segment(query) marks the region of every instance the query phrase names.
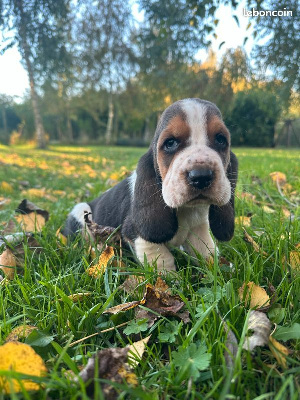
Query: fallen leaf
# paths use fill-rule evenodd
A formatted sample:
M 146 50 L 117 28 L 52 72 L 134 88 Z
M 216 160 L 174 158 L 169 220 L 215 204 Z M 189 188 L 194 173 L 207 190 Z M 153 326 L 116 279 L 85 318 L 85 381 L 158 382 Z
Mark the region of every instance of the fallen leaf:
M 136 386 L 138 382 L 135 374 L 130 369 L 127 363 L 129 347 L 123 348 L 114 348 L 104 349 L 98 352 L 88 360 L 87 364 L 78 375 L 85 382 L 90 382 L 86 389 L 89 396 L 93 397 L 94 393 L 94 379 L 99 378 L 114 381 L 112 382 L 122 383 L 125 378 L 127 383 L 133 386 Z M 105 399 L 113 400 L 118 398 L 118 394 L 115 388 L 107 383 L 103 383 L 101 386 Z M 74 378 L 77 383 L 79 378 Z M 95 375 L 97 370 L 97 377 Z M 95 368 L 97 364 L 97 369 Z
M 247 227 L 251 226 L 251 217 L 244 216 L 240 216 L 235 218 L 235 223 L 239 225 L 241 225 Z
M 300 267 L 300 243 L 299 243 L 295 246 L 295 250 L 291 251 L 289 255 L 289 262 L 291 266 L 291 268 L 295 269 L 299 269 Z
M 37 214 L 33 211 L 32 213 L 24 215 L 19 215 L 15 216 L 16 221 L 20 224 L 21 227 L 24 231 L 29 232 L 41 231 L 43 226 L 45 225 L 45 218 L 41 215 Z
M 40 377 L 44 375 L 47 371 L 46 367 L 42 359 L 29 345 L 15 341 L 13 342 L 9 342 L 1 346 L 0 347 L 0 370 L 7 371 L 14 371 L 25 374 Z M 21 392 L 22 390 L 19 382 L 15 379 L 8 380 L 5 376 L 0 376 L 0 388 L 7 394 L 14 392 Z M 40 390 L 40 385 L 27 379 L 25 380 L 22 379 L 22 385 L 27 391 Z
M 247 336 L 243 345 L 243 349 L 250 351 L 252 351 L 255 347 L 260 346 L 264 346 L 269 342 L 269 338 L 271 329 L 271 323 L 266 315 L 262 312 L 256 311 L 251 310 L 250 313 L 247 330 L 252 330 L 253 332 L 252 336 Z
M 250 308 L 254 308 L 256 307 L 261 308 L 261 307 L 265 308 L 269 306 L 270 306 L 270 300 L 269 296 L 265 290 L 252 282 L 248 282 L 245 286 L 245 283 L 238 289 L 240 301 L 244 301 L 246 307 L 249 303 Z
M 60 230 L 62 228 L 58 228 L 58 230 L 56 232 L 56 236 L 63 245 L 67 245 L 68 240 L 67 237 L 62 234 Z
M 136 319 L 148 319 L 148 327 L 152 326 L 155 321 L 160 316 L 175 316 L 180 318 L 186 323 L 190 321 L 189 318 L 189 312 L 185 311 L 180 313 L 179 312 L 184 306 L 185 304 L 178 295 L 172 295 L 168 293 L 168 287 L 164 281 L 159 277 L 155 285 L 147 284 L 146 287 L 146 292 L 143 299 L 145 303 L 141 303 L 145 306 L 144 307 L 150 309 L 148 310 L 139 308 L 136 312 Z
M 4 272 L 7 279 L 11 280 L 14 278 L 16 267 L 16 260 L 14 255 L 10 249 L 5 249 L 0 256 L 0 269 Z
M 287 368 L 287 364 L 286 357 L 288 356 L 289 352 L 289 351 L 286 347 L 279 343 L 276 339 L 271 336 L 269 338 L 269 347 L 272 353 L 276 359 L 279 365 L 285 369 Z
M 287 208 L 283 207 L 282 206 L 281 211 L 285 218 L 290 218 L 291 214 L 291 213 Z
M 234 364 L 234 361 L 236 357 L 238 349 L 238 343 L 235 335 L 231 329 L 229 327 L 226 321 L 220 316 L 224 329 L 227 334 L 225 344 L 224 359 L 225 357 L 226 364 L 228 368 L 232 368 Z
M 292 185 L 288 183 L 287 183 L 282 186 L 282 190 L 286 193 L 291 192 L 293 189 Z
M 267 253 L 261 250 L 260 246 L 256 243 L 254 239 L 249 235 L 245 229 L 244 230 L 244 239 L 247 243 L 251 244 L 251 245 L 253 248 L 257 253 L 261 253 L 265 256 L 267 256 Z
M 6 338 L 5 342 L 17 341 L 21 339 L 25 339 L 32 331 L 37 329 L 37 327 L 28 325 L 20 325 L 13 329 L 10 333 Z
M 286 175 L 284 173 L 276 171 L 269 174 L 269 175 L 274 183 L 276 184 L 278 182 L 279 185 L 282 186 L 285 184 L 286 184 L 287 180 Z
M 13 186 L 9 183 L 5 181 L 2 181 L 1 184 L 1 190 L 7 193 L 12 193 L 14 189 L 13 190 Z
M 15 211 L 19 214 L 14 217 L 21 226 L 24 231 L 29 232 L 40 231 L 45 224 L 49 217 L 49 213 L 47 211 L 43 210 L 34 204 L 26 199 L 24 199 L 19 205 Z
M 113 235 L 110 239 L 110 244 L 116 244 L 121 240 L 121 236 L 119 232 L 116 232 L 116 228 L 111 227 L 102 225 L 98 225 L 97 223 L 92 220 L 92 213 L 86 211 L 84 214 L 84 219 L 89 232 L 94 240 L 96 241 L 99 246 L 99 243 L 102 248 L 105 243 L 106 243 L 109 237 L 113 234 Z
M 130 276 L 129 275 L 121 286 L 123 289 L 124 287 L 125 292 L 129 294 L 133 293 L 137 288 L 143 282 L 144 278 L 144 277 L 141 276 L 131 275 Z
M 88 274 L 94 278 L 98 278 L 103 275 L 105 271 L 109 261 L 114 257 L 114 251 L 113 247 L 109 246 L 107 246 L 100 256 L 98 262 L 95 266 L 90 267 L 87 271 Z
M 128 346 L 129 350 L 129 353 L 128 358 L 130 362 L 130 363 L 133 367 L 137 366 L 141 359 L 145 350 L 145 348 L 151 336 L 150 334 L 149 336 Z
M 5 206 L 9 204 L 11 201 L 12 200 L 7 198 L 1 197 L 0 198 L 0 209 L 1 209 Z
M 143 299 L 136 301 L 129 302 L 117 305 L 109 308 L 104 311 L 104 313 L 114 314 L 118 314 L 119 312 L 123 312 L 133 308 L 137 306 L 145 303 L 145 299 L 143 297 Z
M 74 302 L 74 303 L 80 301 L 81 301 L 86 297 L 90 296 L 91 294 L 91 292 L 85 292 L 81 293 L 77 293 L 66 296 Z M 59 301 L 62 301 L 62 299 L 59 299 Z
M 241 194 L 241 198 L 249 201 L 254 201 L 256 198 L 256 196 L 250 193 L 246 192 L 242 192 Z
M 275 213 L 275 210 L 271 208 L 266 205 L 263 205 L 262 208 L 264 211 L 265 212 L 271 214 L 271 213 Z
M 184 306 L 185 304 L 179 296 L 169 294 L 169 286 L 159 277 L 155 285 L 147 284 L 144 297 L 140 300 L 122 304 L 106 309 L 103 313 L 108 313 L 115 314 L 129 310 L 138 306 L 143 305 L 151 310 L 142 309 L 138 309 L 136 313 L 136 320 L 144 319 L 148 319 L 148 326 L 151 326 L 159 316 L 176 316 L 182 319 L 185 323 L 189 322 L 189 312 L 185 311 L 180 313 L 179 312 Z

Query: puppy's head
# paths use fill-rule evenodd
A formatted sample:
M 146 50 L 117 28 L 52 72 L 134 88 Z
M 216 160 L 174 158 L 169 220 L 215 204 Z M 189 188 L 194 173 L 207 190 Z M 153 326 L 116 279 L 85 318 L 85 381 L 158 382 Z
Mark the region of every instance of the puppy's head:
M 162 115 L 158 124 L 153 141 L 147 153 L 140 159 L 137 169 L 131 219 L 125 226 L 134 226 L 136 234 L 148 241 L 159 243 L 166 242 L 172 239 L 178 228 L 176 210 L 180 207 L 193 207 L 199 204 L 209 204 L 209 220 L 212 231 L 216 238 L 220 240 L 230 240 L 234 230 L 234 193 L 237 176 L 237 159 L 230 150 L 230 134 L 225 126 L 220 112 L 216 106 L 210 102 L 198 99 L 186 99 L 177 102 L 166 109 Z
M 153 145 L 156 162 L 162 181 L 162 194 L 166 205 L 172 208 L 177 208 L 183 206 L 193 206 L 200 203 L 213 204 L 217 206 L 223 206 L 229 202 L 231 195 L 231 185 L 226 173 L 230 160 L 230 135 L 222 119 L 221 114 L 217 107 L 212 103 L 198 99 L 186 99 L 177 102 L 167 108 L 162 115 L 156 131 Z

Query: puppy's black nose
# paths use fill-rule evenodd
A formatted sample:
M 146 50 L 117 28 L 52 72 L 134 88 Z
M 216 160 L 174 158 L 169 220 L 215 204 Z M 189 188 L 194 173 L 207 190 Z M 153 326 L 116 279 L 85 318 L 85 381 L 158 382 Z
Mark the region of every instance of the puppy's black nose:
M 208 187 L 211 185 L 213 178 L 213 171 L 209 169 L 195 169 L 188 172 L 188 183 L 192 186 L 198 189 L 203 189 Z

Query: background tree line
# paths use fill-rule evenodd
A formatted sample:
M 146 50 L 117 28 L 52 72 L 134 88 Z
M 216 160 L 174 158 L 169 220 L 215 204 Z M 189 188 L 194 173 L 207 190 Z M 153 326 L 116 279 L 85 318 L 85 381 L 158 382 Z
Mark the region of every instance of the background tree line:
M 59 0 L 0 0 L 0 26 L 2 34 L 1 52 L 15 45 L 19 48 L 30 81 L 30 94 L 20 103 L 16 103 L 13 98 L 0 94 L 0 141 L 4 143 L 14 143 L 36 139 L 39 147 L 44 148 L 48 140 L 69 143 L 75 142 L 82 143 L 143 145 L 150 142 L 158 119 L 164 108 L 180 98 L 199 97 L 215 102 L 220 108 L 231 131 L 233 145 L 262 146 L 273 146 L 277 144 L 300 145 L 299 100 L 299 1 L 247 0 L 247 6 L 259 9 L 287 9 L 293 11 L 293 18 L 257 18 L 249 21 L 253 26 L 252 35 L 259 39 L 266 38 L 263 45 L 256 44 L 253 54 L 254 63 L 248 59 L 242 48 L 227 50 L 221 60 L 209 49 L 211 37 L 219 21 L 214 17 L 219 4 L 230 4 L 234 11 L 239 4 L 233 0 L 138 0 L 137 4 L 143 16 L 142 22 L 134 19 L 131 0 L 83 0 L 79 1 Z M 208 48 L 207 61 L 200 63 L 195 56 L 200 48 Z

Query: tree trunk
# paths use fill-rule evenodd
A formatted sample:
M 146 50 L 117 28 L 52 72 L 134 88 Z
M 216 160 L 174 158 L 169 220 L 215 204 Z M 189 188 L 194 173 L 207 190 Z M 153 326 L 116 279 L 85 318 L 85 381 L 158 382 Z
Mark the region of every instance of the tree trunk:
M 36 93 L 35 86 L 33 71 L 30 59 L 30 50 L 27 41 L 26 23 L 24 19 L 23 1 L 19 0 L 17 3 L 18 7 L 19 7 L 21 20 L 20 21 L 19 32 L 21 40 L 20 44 L 22 49 L 27 69 L 29 80 L 31 97 L 33 109 L 36 132 L 37 144 L 40 149 L 46 148 L 46 142 L 44 129 L 38 103 L 38 97 Z
M 112 130 L 113 124 L 114 112 L 113 97 L 111 92 L 109 96 L 109 101 L 108 118 L 105 136 L 105 140 L 106 144 L 110 144 L 112 141 Z

